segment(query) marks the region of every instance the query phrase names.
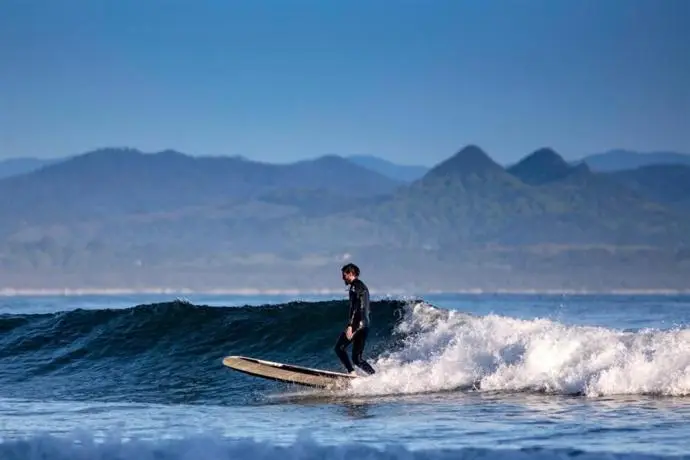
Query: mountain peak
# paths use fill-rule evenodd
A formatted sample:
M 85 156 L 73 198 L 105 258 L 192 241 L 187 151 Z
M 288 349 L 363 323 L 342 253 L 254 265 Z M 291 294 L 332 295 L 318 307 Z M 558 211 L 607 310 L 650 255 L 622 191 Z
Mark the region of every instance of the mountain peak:
M 479 146 L 469 144 L 454 155 L 435 166 L 424 176 L 425 178 L 455 176 L 465 176 L 474 174 L 482 176 L 500 171 L 502 172 L 503 168 L 489 157 Z
M 581 166 L 573 167 L 568 164 L 560 155 L 550 148 L 545 147 L 537 150 L 509 168 L 508 172 L 518 178 L 523 182 L 530 185 L 541 185 L 550 182 L 562 179 L 576 172 L 581 173 L 587 172 Z
M 538 149 L 528 156 L 526 159 L 530 159 L 541 162 L 562 165 L 567 165 L 567 162 L 556 152 L 552 149 L 548 147 L 543 147 Z

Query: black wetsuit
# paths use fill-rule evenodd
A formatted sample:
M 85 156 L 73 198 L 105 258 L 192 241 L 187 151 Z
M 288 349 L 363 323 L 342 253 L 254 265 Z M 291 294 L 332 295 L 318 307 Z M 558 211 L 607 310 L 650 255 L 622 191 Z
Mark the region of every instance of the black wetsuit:
M 350 305 L 349 312 L 348 327 L 352 327 L 353 335 L 352 339 L 348 340 L 344 330 L 340 335 L 335 346 L 335 352 L 346 368 L 350 373 L 354 370 L 353 366 L 348 357 L 345 348 L 352 342 L 352 362 L 369 374 L 375 373 L 374 369 L 361 357 L 364 349 L 369 329 L 370 321 L 370 311 L 369 292 L 367 287 L 360 279 L 355 279 L 349 287 L 349 297 Z

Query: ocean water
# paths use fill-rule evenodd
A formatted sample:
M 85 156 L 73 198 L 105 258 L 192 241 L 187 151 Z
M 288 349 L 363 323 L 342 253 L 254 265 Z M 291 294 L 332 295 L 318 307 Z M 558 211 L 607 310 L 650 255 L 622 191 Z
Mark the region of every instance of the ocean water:
M 106 296 L 0 297 L 0 459 L 194 459 L 318 459 L 585 458 L 690 458 L 690 296 L 445 295 L 411 299 L 376 299 L 372 306 L 373 331 L 365 353 L 378 374 L 355 381 L 352 388 L 334 393 L 249 377 L 221 365 L 224 355 L 239 354 L 327 369 L 342 370 L 332 348 L 348 314 L 345 296 L 295 299 L 284 297 L 189 296 L 185 299 L 163 296 Z

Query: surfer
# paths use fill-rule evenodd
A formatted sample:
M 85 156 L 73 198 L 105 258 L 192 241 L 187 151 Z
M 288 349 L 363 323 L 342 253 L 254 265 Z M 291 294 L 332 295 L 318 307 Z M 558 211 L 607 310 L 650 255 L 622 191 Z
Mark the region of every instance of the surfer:
M 368 374 L 375 374 L 374 369 L 362 357 L 370 325 L 370 315 L 369 292 L 367 286 L 359 278 L 360 272 L 359 267 L 352 263 L 348 263 L 342 267 L 342 278 L 345 284 L 349 286 L 349 320 L 346 330 L 341 333 L 335 346 L 335 352 L 350 374 L 355 374 L 354 368 L 345 350 L 352 343 L 352 362 Z

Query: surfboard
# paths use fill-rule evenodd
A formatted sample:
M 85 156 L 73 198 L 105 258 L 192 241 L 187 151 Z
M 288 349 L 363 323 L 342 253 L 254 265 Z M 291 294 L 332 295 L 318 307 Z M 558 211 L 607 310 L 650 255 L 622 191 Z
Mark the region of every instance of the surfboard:
M 240 372 L 251 375 L 267 379 L 297 384 L 312 387 L 333 389 L 346 387 L 351 380 L 358 377 L 351 375 L 338 372 L 316 369 L 242 356 L 228 356 L 223 359 L 223 365 Z

